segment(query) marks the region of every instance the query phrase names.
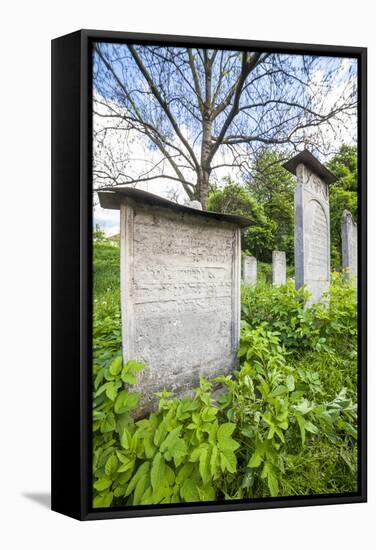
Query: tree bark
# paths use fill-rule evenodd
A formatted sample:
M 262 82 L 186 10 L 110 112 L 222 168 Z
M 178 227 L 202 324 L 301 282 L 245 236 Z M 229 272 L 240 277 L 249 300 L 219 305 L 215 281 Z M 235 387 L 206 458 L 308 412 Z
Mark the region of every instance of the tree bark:
M 212 117 L 213 113 L 212 94 L 212 63 L 208 56 L 206 49 L 204 55 L 205 81 L 205 95 L 202 113 L 202 139 L 200 165 L 200 176 L 198 184 L 198 190 L 199 200 L 204 210 L 207 209 L 207 205 L 209 186 L 209 182 L 211 170 L 211 161 L 212 145 L 211 141 L 212 137 L 212 129 L 213 121 Z

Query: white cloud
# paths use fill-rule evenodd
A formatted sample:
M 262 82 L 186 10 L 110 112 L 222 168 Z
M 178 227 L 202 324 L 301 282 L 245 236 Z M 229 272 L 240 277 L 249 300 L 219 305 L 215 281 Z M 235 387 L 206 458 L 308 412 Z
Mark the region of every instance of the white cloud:
M 120 230 L 120 215 L 119 210 L 112 210 L 104 209 L 98 205 L 94 210 L 94 226 L 98 223 L 107 236 L 110 236 L 118 234 Z

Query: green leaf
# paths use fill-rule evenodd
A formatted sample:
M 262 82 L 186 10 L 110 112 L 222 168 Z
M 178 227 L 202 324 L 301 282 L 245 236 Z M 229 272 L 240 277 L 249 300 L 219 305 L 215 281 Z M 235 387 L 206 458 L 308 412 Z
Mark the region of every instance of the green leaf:
M 121 436 L 120 440 L 122 448 L 129 450 L 131 446 L 131 436 L 127 429 L 124 429 Z
M 137 382 L 137 378 L 132 374 L 128 373 L 124 372 L 126 373 L 122 373 L 121 378 L 124 383 L 132 385 L 136 383 Z
M 210 460 L 210 472 L 212 477 L 215 478 L 218 472 L 218 458 L 219 454 L 218 449 L 215 445 L 212 449 Z
M 122 356 L 117 356 L 111 363 L 109 367 L 109 371 L 112 376 L 116 376 L 121 373 L 122 367 Z
M 140 397 L 139 393 L 134 392 L 130 393 L 126 390 L 122 390 L 118 395 L 116 399 L 114 409 L 117 414 L 121 414 L 129 411 L 134 410 L 138 403 Z
M 178 485 L 182 485 L 186 479 L 190 477 L 194 468 L 194 466 L 192 463 L 186 462 L 179 470 L 176 477 L 176 482 Z
M 272 395 L 273 397 L 277 397 L 277 396 L 285 394 L 288 388 L 287 387 L 283 385 L 279 385 L 272 391 Z
M 133 505 L 136 505 L 140 503 L 144 494 L 150 485 L 149 475 L 150 474 L 146 473 L 140 477 L 136 485 L 133 498 Z
M 305 427 L 306 431 L 310 432 L 311 433 L 316 434 L 318 433 L 318 429 L 312 422 L 308 421 L 305 422 Z
M 155 432 L 154 439 L 154 443 L 156 446 L 160 446 L 160 445 L 166 436 L 167 432 L 167 424 L 166 420 L 163 420 L 159 425 L 156 431 Z
M 125 490 L 125 488 L 120 486 L 118 486 L 114 491 L 114 497 L 116 498 L 124 496 Z
M 225 423 L 220 425 L 217 432 L 217 436 L 218 442 L 220 442 L 229 438 L 230 438 L 236 426 L 235 424 L 228 422 L 230 423 Z
M 311 408 L 307 399 L 303 399 L 296 407 L 296 410 L 303 415 L 307 414 L 311 409 Z
M 254 453 L 252 455 L 247 465 L 248 467 L 252 468 L 256 468 L 260 466 L 262 462 L 262 456 L 257 449 L 256 449 Z
M 133 469 L 135 463 L 134 459 L 129 457 L 130 456 L 125 456 L 118 452 L 117 451 L 117 455 L 121 463 L 121 466 L 117 469 L 118 473 L 120 473 L 128 471 L 129 469 Z
M 135 374 L 141 371 L 145 368 L 145 365 L 143 363 L 133 360 L 129 360 L 126 364 L 125 366 L 126 372 L 133 374 Z
M 295 383 L 294 378 L 292 375 L 288 375 L 286 379 L 286 385 L 288 389 L 290 392 L 294 391 L 295 387 Z
M 222 451 L 234 451 L 239 448 L 240 445 L 234 439 L 230 438 L 218 442 L 218 448 Z
M 200 456 L 199 463 L 199 471 L 204 484 L 210 479 L 209 462 L 209 458 L 208 449 L 207 447 L 202 449 Z
M 115 430 L 116 426 L 116 423 L 114 415 L 112 412 L 109 412 L 101 424 L 101 428 L 100 428 L 102 433 L 107 433 Z
M 172 430 L 164 440 L 160 447 L 160 451 L 163 453 L 167 450 L 171 452 L 173 452 L 172 451 L 182 429 L 182 426 L 178 426 L 178 427 Z
M 154 491 L 153 492 L 153 502 L 154 504 L 163 503 L 168 503 L 170 502 L 171 490 L 169 486 L 167 485 L 161 485 Z
M 176 468 L 177 467 L 182 463 L 187 454 L 187 446 L 184 440 L 180 438 L 175 442 L 175 444 L 173 448 L 170 452 L 172 457 L 173 457 Z
M 237 468 L 237 461 L 236 456 L 233 451 L 229 451 L 225 450 L 227 451 L 221 451 L 220 454 L 220 459 L 222 471 L 226 470 L 231 473 L 235 473 Z
M 151 437 L 146 437 L 142 439 L 144 450 L 146 458 L 150 459 L 153 458 L 156 452 L 156 447 L 153 442 Z
M 151 486 L 149 486 L 146 490 L 141 499 L 140 504 L 153 504 L 153 492 Z
M 93 485 L 95 489 L 101 492 L 110 487 L 112 483 L 111 479 L 105 478 L 104 478 L 97 480 Z
M 110 492 L 103 495 L 97 495 L 93 500 L 93 507 L 96 508 L 106 508 L 110 506 L 112 502 L 113 498 L 113 494 L 114 493 Z
M 278 496 L 279 491 L 279 487 L 278 480 L 276 476 L 272 470 L 269 470 L 267 477 L 268 485 L 270 493 L 272 497 Z
M 304 418 L 299 414 L 297 414 L 296 417 L 300 430 L 301 436 L 302 444 L 304 447 L 305 441 L 305 426 L 306 422 Z
M 116 472 L 119 465 L 118 457 L 114 454 L 108 458 L 108 459 L 105 465 L 105 472 L 107 476 L 111 476 L 112 475 Z
M 247 352 L 249 348 L 249 345 L 244 345 L 240 346 L 237 356 L 239 358 L 243 357 Z
M 196 484 L 191 478 L 186 478 L 181 488 L 180 492 L 182 499 L 186 502 L 198 502 L 200 499 Z
M 189 460 L 192 462 L 198 462 L 200 458 L 201 452 L 203 447 L 201 446 L 193 448 L 193 449 L 190 454 Z
M 216 495 L 214 487 L 209 483 L 202 486 L 198 486 L 197 488 L 199 495 L 201 501 L 213 501 L 216 499 Z
M 129 496 L 135 488 L 140 478 L 144 475 L 149 472 L 150 466 L 150 462 L 147 461 L 142 463 L 137 470 L 135 474 L 130 481 L 127 487 L 125 492 L 125 496 Z
M 165 467 L 165 463 L 162 455 L 159 451 L 155 456 L 153 461 L 150 475 L 151 483 L 154 491 L 156 491 L 158 487 L 161 483 L 163 479 Z
M 107 385 L 106 392 L 106 396 L 112 401 L 114 401 L 116 397 L 118 388 L 118 386 L 117 382 L 109 382 Z
M 239 444 L 235 440 L 231 438 L 231 436 L 236 426 L 232 423 L 226 423 L 219 426 L 217 433 L 218 447 L 221 451 L 226 453 L 230 453 L 238 448 Z
M 133 467 L 125 472 L 119 473 L 119 470 L 117 475 L 116 482 L 120 485 L 126 485 L 132 477 L 134 464 L 133 463 Z M 126 488 L 124 486 L 124 497 Z

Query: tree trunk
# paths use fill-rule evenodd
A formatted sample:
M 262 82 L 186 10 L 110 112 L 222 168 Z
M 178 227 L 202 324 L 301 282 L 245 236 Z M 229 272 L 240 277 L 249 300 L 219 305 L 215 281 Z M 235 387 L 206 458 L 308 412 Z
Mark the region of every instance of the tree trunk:
M 198 183 L 198 196 L 201 203 L 203 209 L 207 209 L 207 201 L 208 197 L 209 181 L 211 170 L 210 162 L 208 161 L 211 150 L 211 144 L 212 122 L 210 117 L 210 113 L 205 113 L 203 120 L 203 133 L 201 151 L 201 171 Z
M 202 174 L 198 187 L 199 187 L 199 200 L 201 203 L 203 210 L 207 210 L 208 197 L 209 183 L 210 171 L 203 171 Z

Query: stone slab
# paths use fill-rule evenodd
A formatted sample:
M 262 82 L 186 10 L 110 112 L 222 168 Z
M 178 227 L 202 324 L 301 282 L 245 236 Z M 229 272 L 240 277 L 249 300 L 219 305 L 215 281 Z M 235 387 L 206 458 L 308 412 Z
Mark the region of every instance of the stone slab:
M 307 166 L 299 163 L 296 168 L 297 185 L 295 191 L 295 283 L 297 290 L 304 284 L 311 295 L 309 304 L 321 302 L 324 293 L 329 289 L 330 281 L 330 223 L 329 200 L 329 188 L 327 183 Z
M 286 255 L 284 251 L 272 251 L 272 281 L 273 285 L 278 286 L 286 284 Z
M 243 256 L 242 266 L 243 276 L 243 280 L 244 284 L 254 286 L 257 282 L 257 259 L 252 256 Z
M 342 216 L 341 230 L 342 242 L 342 265 L 344 269 L 348 270 L 349 274 L 354 278 L 354 283 L 356 283 L 358 258 L 357 245 L 358 238 L 357 233 L 357 225 L 354 221 L 350 212 L 345 209 Z
M 156 400 L 154 393 L 165 389 L 181 395 L 197 386 L 201 375 L 210 378 L 230 371 L 237 363 L 236 355 L 239 341 L 240 311 L 240 229 L 238 225 L 203 216 L 201 212 L 175 210 L 157 205 L 143 204 L 124 198 L 120 205 L 121 245 L 121 294 L 123 351 L 124 361 L 135 359 L 144 362 L 148 367 L 140 375 L 135 389 L 142 393 L 139 415 L 152 409 Z

